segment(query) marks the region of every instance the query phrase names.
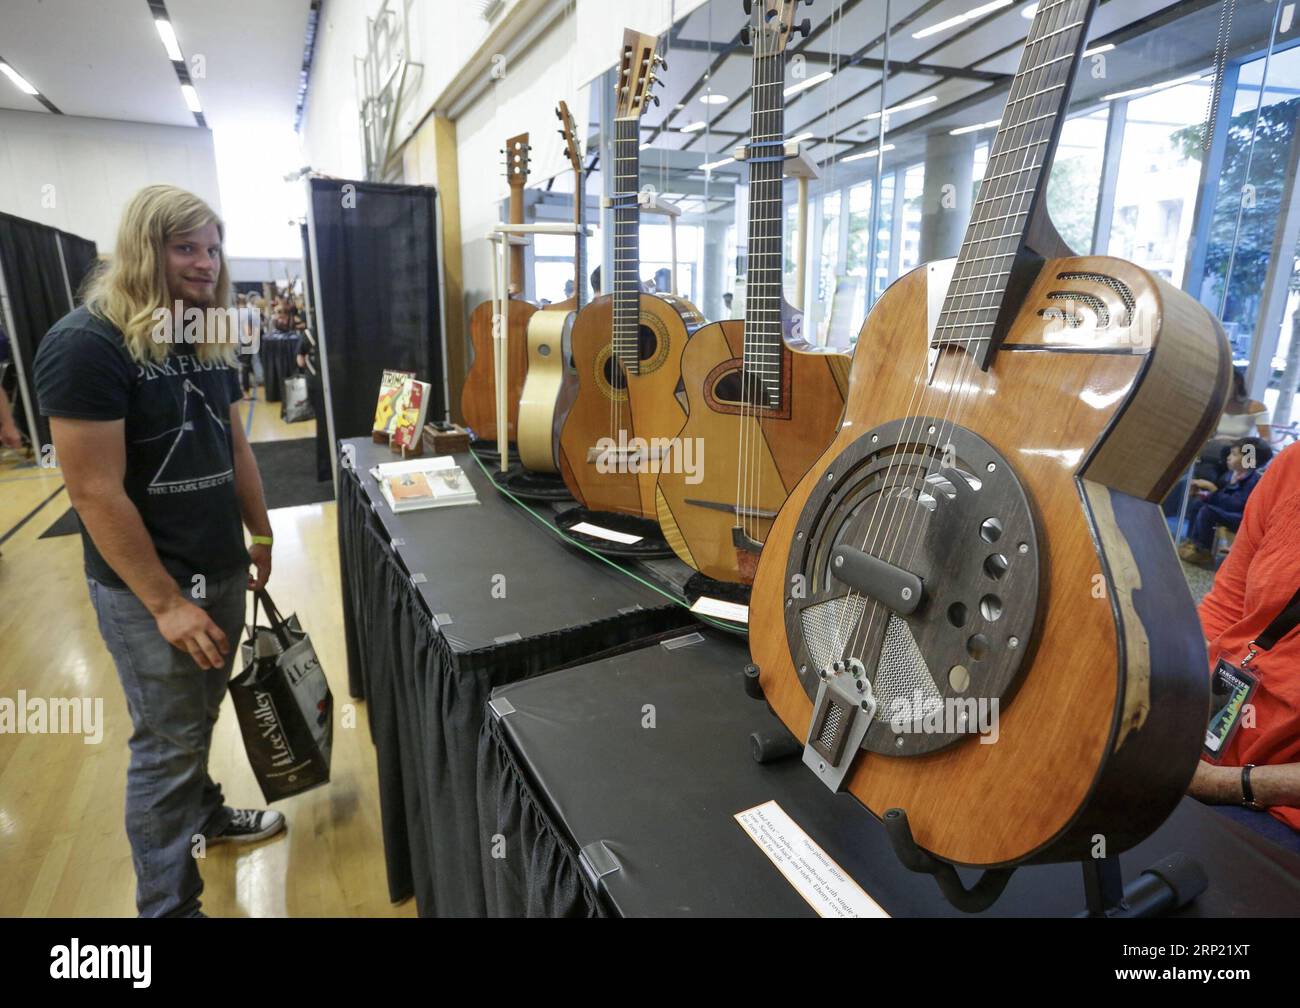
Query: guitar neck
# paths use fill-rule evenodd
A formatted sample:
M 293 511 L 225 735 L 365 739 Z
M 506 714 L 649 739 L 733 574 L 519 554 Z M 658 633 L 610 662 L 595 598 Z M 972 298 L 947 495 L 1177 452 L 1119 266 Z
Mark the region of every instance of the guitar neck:
M 1035 214 L 1042 212 L 1046 182 L 1074 76 L 1096 0 L 1043 0 L 1035 14 L 990 155 L 931 344 L 932 355 L 946 345 L 966 346 L 981 368 L 988 368 L 1018 307 L 1006 295 L 1018 262 L 1027 253 L 1026 235 Z
M 781 307 L 783 299 L 783 253 L 784 101 L 783 88 L 785 57 L 783 51 L 754 58 L 752 62 L 751 128 L 746 160 L 749 169 L 748 232 L 743 367 L 746 376 L 762 394 L 762 404 L 774 408 L 780 407 L 782 355 Z
M 511 293 L 522 296 L 524 289 L 524 251 L 522 246 L 512 245 L 509 251 L 509 262 L 510 266 L 509 289 Z M 510 224 L 524 224 L 524 202 L 522 185 L 517 185 L 511 182 L 508 215 Z
M 583 171 L 579 168 L 574 171 L 575 181 L 575 191 L 573 215 L 573 222 L 576 230 L 574 256 L 574 287 L 575 309 L 581 309 L 586 302 L 585 291 L 585 236 L 583 232 L 585 216 L 585 189 Z
M 613 317 L 612 352 L 628 374 L 637 374 L 639 358 L 638 345 L 640 284 L 639 235 L 639 118 L 620 118 L 615 120 L 614 153 L 615 158 L 614 189 L 612 204 L 614 220 L 614 244 Z

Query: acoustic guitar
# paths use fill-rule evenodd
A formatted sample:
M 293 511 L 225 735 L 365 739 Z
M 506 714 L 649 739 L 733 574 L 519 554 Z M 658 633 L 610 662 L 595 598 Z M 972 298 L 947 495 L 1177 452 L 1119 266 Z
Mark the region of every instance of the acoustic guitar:
M 461 409 L 466 422 L 478 441 L 493 442 L 497 440 L 496 386 L 494 346 L 494 307 L 489 299 L 475 307 L 470 316 L 470 331 L 473 359 L 462 388 Z M 508 442 L 516 441 L 519 404 L 527 368 L 526 333 L 529 322 L 539 306 L 522 298 L 524 287 L 523 246 L 513 245 L 509 251 L 509 292 L 503 324 L 506 329 Z M 524 223 L 523 192 L 529 169 L 528 133 L 506 140 L 504 151 L 506 176 L 509 187 L 509 224 Z
M 525 468 L 538 472 L 558 473 L 555 455 L 557 410 L 566 412 L 576 394 L 576 374 L 570 363 L 569 338 L 575 315 L 586 304 L 585 239 L 581 232 L 584 221 L 584 173 L 577 140 L 577 128 L 565 102 L 559 101 L 556 113 L 562 124 L 559 132 L 564 139 L 567 158 L 573 171 L 575 192 L 573 222 L 579 232 L 575 237 L 574 260 L 574 296 L 548 306 L 532 315 L 527 327 L 527 374 L 519 401 L 518 448 L 521 462 Z
M 688 402 L 688 418 L 677 438 L 703 446 L 705 462 L 697 475 L 677 467 L 659 474 L 656 498 L 657 514 L 664 537 L 681 559 L 710 578 L 731 582 L 752 583 L 762 543 L 786 496 L 830 442 L 838 428 L 848 384 L 849 355 L 826 351 L 800 339 L 803 318 L 785 303 L 782 286 L 783 169 L 785 158 L 783 85 L 786 41 L 791 30 L 807 31 L 808 21 L 794 28 L 779 16 L 782 2 L 752 4 L 748 33 L 753 48 L 750 141 L 745 156 L 750 182 L 745 319 L 709 323 L 693 335 L 682 357 L 682 379 Z
M 835 440 L 791 494 L 771 529 L 753 588 L 750 651 L 769 705 L 804 745 L 803 760 L 828 788 L 849 790 L 891 829 L 943 861 L 984 867 L 1117 855 L 1158 827 L 1184 794 L 1196 765 L 1207 718 L 1206 656 L 1200 626 L 1158 504 L 1216 423 L 1227 394 L 1231 355 L 1219 323 L 1195 300 L 1151 272 L 1117 258 L 1074 255 L 1055 232 L 1044 210 L 1046 180 L 1095 0 L 1044 0 L 1037 9 L 957 258 L 916 268 L 887 289 L 865 322 L 852 368 L 845 416 Z
M 672 449 L 667 447 L 686 419 L 684 409 L 674 394 L 681 375 L 681 355 L 691 333 L 706 320 L 689 301 L 671 295 L 642 293 L 639 278 L 639 120 L 647 100 L 659 101 L 649 90 L 656 82 L 654 70 L 665 63 L 655 53 L 656 38 L 628 30 L 624 37 L 616 95 L 612 210 L 614 247 L 612 294 L 596 298 L 575 317 L 571 339 L 579 389 L 562 427 L 558 450 L 561 475 L 571 495 L 589 510 L 621 513 L 654 519 L 655 476 Z

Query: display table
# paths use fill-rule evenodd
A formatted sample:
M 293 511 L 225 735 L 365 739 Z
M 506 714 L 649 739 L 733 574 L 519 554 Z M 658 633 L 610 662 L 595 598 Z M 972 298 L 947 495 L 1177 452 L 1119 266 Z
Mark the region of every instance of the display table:
M 296 355 L 299 338 L 297 334 L 284 337 L 263 336 L 259 351 L 262 360 L 264 383 L 263 396 L 266 402 L 281 402 L 283 380 L 297 373 Z
M 473 505 L 393 515 L 368 469 L 396 456 L 366 438 L 341 443 L 351 468 L 340 469 L 338 525 L 350 693 L 366 699 L 370 731 L 376 747 L 390 896 L 396 901 L 414 893 L 421 915 L 480 915 L 485 912 L 476 829 L 475 749 L 491 688 L 636 647 L 694 622 L 690 612 L 621 572 L 574 551 L 529 514 L 499 495 L 468 455 L 458 457 L 480 500 Z
M 749 733 L 779 727 L 765 704 L 744 695 L 742 667 L 748 659 L 743 641 L 704 631 L 495 691 L 479 746 L 479 809 L 489 913 L 501 916 L 811 916 L 812 909 L 733 818 L 734 814 L 773 800 L 889 914 L 899 916 L 962 916 L 945 902 L 932 878 L 911 873 L 898 864 L 881 824 L 851 796 L 828 792 L 797 757 L 761 766 L 749 755 Z M 1205 916 L 1294 915 L 1300 907 L 1300 859 L 1190 799 L 1185 799 L 1159 832 L 1119 859 L 1127 879 L 1169 854 L 1180 850 L 1199 860 L 1211 885 L 1183 914 Z M 986 916 L 1069 915 L 1083 909 L 1082 875 L 1077 864 L 1021 868 Z M 961 872 L 968 886 L 977 873 Z

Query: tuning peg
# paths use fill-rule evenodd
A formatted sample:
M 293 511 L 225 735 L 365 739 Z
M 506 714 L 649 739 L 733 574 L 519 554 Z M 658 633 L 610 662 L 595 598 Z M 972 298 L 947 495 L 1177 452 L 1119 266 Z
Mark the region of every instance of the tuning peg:
M 751 38 L 750 27 L 747 25 L 741 29 L 740 36 L 742 44 L 748 46 Z
M 800 24 L 794 26 L 794 30 L 800 33 L 803 38 L 807 38 L 811 28 L 810 19 L 805 17 Z
M 660 100 L 658 95 L 650 94 L 649 99 L 657 108 L 660 104 Z
M 669 69 L 666 61 L 663 57 L 656 53 L 652 59 L 652 65 L 656 66 L 664 70 Z

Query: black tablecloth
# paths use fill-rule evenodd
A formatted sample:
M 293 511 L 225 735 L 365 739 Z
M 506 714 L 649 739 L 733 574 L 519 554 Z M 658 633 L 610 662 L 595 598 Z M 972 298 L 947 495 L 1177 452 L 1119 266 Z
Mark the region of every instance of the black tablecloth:
M 296 353 L 299 338 L 296 334 L 285 338 L 266 336 L 262 338 L 259 351 L 262 359 L 264 380 L 264 397 L 266 402 L 279 402 L 282 397 L 282 381 L 297 372 Z
M 479 812 L 489 913 L 501 916 L 809 916 L 814 913 L 735 821 L 733 815 L 773 799 L 890 914 L 900 916 L 961 915 L 945 902 L 932 878 L 908 872 L 898 864 L 881 824 L 849 795 L 832 795 L 797 758 L 759 766 L 747 751 L 749 733 L 779 726 L 764 704 L 744 695 L 742 669 L 748 655 L 744 644 L 705 629 L 694 643 L 668 642 L 496 690 L 479 744 Z M 1159 831 L 1119 859 L 1127 881 L 1171 852 L 1182 851 L 1197 859 L 1209 875 L 1210 888 L 1182 913 L 1196 916 L 1293 915 L 1300 911 L 1300 859 L 1191 799 L 1185 799 Z M 1081 869 L 1069 864 L 1027 867 L 1017 871 L 988 916 L 1069 915 L 1084 908 Z M 654 727 L 643 727 L 646 711 L 653 711 Z M 968 886 L 977 873 L 961 872 Z
M 498 495 L 469 455 L 457 456 L 477 492 L 480 504 L 394 515 L 367 469 L 396 456 L 367 439 L 349 439 L 342 447 L 354 468 L 341 469 L 338 526 L 350 692 L 367 700 L 369 725 L 376 748 L 390 895 L 395 901 L 415 894 L 421 915 L 482 915 L 486 908 L 479 869 L 474 748 L 491 688 L 617 652 L 694 622 L 689 612 L 620 572 L 570 549 L 533 517 Z

